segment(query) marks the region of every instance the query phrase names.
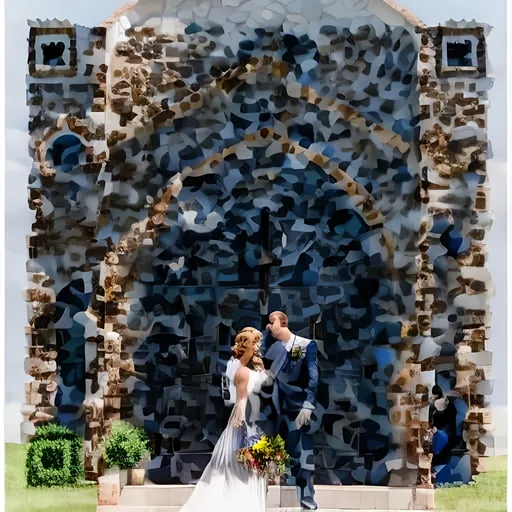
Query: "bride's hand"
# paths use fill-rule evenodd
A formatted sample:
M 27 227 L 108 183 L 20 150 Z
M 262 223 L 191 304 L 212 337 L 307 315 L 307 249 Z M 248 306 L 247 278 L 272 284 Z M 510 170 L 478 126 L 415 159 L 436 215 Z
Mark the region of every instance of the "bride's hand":
M 243 404 L 237 403 L 239 404 L 236 404 L 233 410 L 231 418 L 231 424 L 236 428 L 241 428 L 245 421 L 245 408 Z
M 266 378 L 265 379 L 265 385 L 269 385 L 275 380 L 275 376 L 271 370 L 267 369 L 266 368 L 263 372 Z

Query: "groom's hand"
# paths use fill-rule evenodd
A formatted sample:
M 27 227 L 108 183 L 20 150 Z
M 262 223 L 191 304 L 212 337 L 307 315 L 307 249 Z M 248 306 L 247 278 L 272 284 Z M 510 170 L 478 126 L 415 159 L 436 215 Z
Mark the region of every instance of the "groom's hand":
M 299 431 L 303 426 L 308 425 L 310 424 L 311 420 L 312 410 L 308 409 L 302 409 L 299 413 L 296 419 L 296 426 Z
M 266 327 L 267 330 L 271 332 L 272 336 L 275 333 L 279 332 L 281 325 L 279 318 L 276 316 L 274 316 L 274 320 L 273 321 L 268 323 Z
M 287 329 L 282 325 L 281 320 L 278 315 L 274 315 L 273 320 L 273 321 L 266 326 L 266 328 L 272 335 L 275 338 L 282 341 L 284 334 L 285 333 Z

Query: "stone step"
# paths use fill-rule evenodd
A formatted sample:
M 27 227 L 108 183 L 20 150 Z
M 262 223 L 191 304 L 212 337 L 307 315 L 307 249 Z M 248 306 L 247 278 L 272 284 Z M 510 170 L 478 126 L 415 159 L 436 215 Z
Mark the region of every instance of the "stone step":
M 413 510 L 415 505 L 420 509 L 425 508 L 419 502 L 414 503 L 414 493 L 412 488 L 403 488 L 364 486 L 337 486 L 315 485 L 317 505 L 323 510 L 345 511 L 350 510 Z M 193 485 L 153 485 L 139 486 L 124 486 L 117 506 L 113 508 L 98 507 L 98 512 L 105 512 L 115 509 L 119 512 L 127 507 L 134 507 L 133 512 L 139 512 L 140 507 L 152 512 L 174 512 L 175 507 L 179 508 L 185 504 L 194 489 Z M 269 486 L 267 500 L 268 510 L 293 510 L 298 506 L 296 488 L 292 487 Z
M 120 505 L 116 506 L 97 506 L 97 512 L 179 512 L 182 506 L 139 506 Z M 371 509 L 362 510 L 364 509 L 318 509 L 317 512 L 405 512 L 398 509 L 389 510 Z M 267 512 L 304 512 L 300 507 L 291 507 L 289 508 L 267 508 Z M 414 512 L 428 512 L 421 510 L 417 510 Z M 208 512 L 207 506 L 204 512 Z

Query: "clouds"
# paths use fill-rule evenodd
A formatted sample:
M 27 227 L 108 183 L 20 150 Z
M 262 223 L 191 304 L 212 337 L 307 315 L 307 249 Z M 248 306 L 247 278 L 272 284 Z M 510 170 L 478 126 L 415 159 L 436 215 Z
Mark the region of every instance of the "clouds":
M 7 270 L 5 274 L 5 284 L 6 302 L 5 315 L 9 320 L 6 324 L 6 354 L 9 359 L 9 364 L 5 367 L 6 390 L 6 402 L 14 401 L 21 401 L 24 395 L 24 382 L 28 380 L 23 371 L 23 363 L 25 356 L 25 345 L 24 328 L 27 321 L 25 304 L 22 298 L 22 291 L 26 286 L 26 275 L 25 264 L 27 256 L 25 237 L 30 231 L 33 220 L 33 212 L 28 208 L 27 199 L 27 184 L 28 174 L 31 167 L 31 159 L 28 153 L 28 134 L 18 129 L 7 127 L 6 132 L 6 141 L 7 155 L 5 171 L 5 235 L 6 239 L 5 254 L 5 262 Z M 7 404 L 6 415 L 6 421 L 12 421 L 18 412 L 13 414 L 13 409 Z M 8 418 L 7 414 L 15 416 Z
M 31 164 L 31 159 L 28 152 L 29 150 L 29 140 L 28 131 L 13 127 L 6 127 L 6 140 L 7 160 L 12 163 L 16 163 L 23 167 L 23 172 L 27 177 Z M 28 125 L 28 116 L 25 121 Z M 12 170 L 8 166 L 7 171 Z M 16 170 L 21 171 L 21 168 Z
M 11 403 L 6 403 L 4 406 L 4 441 L 8 443 L 20 443 L 20 425 L 23 418 L 20 411 L 22 405 L 21 402 L 15 402 Z
M 487 236 L 487 248 L 489 256 L 487 266 L 491 274 L 496 295 L 490 300 L 490 308 L 492 316 L 490 338 L 486 343 L 486 349 L 493 352 L 493 369 L 491 378 L 495 380 L 492 402 L 493 406 L 504 406 L 507 402 L 507 274 L 510 270 L 507 266 L 507 253 L 506 249 L 507 229 L 507 164 L 504 160 L 495 159 L 488 161 L 488 173 L 491 190 L 490 200 L 491 208 L 495 218 L 492 227 Z

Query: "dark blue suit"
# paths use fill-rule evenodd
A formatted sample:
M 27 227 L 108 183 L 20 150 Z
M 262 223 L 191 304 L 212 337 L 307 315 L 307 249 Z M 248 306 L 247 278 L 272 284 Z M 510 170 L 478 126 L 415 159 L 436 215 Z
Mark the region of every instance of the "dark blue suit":
M 314 472 L 313 434 L 319 427 L 319 421 L 313 412 L 310 424 L 302 427 L 298 430 L 295 422 L 301 410 L 306 409 L 315 411 L 318 379 L 317 345 L 315 341 L 293 335 L 287 351 L 287 344 L 278 341 L 267 331 L 264 336 L 261 346 L 261 353 L 263 357 L 271 366 L 271 371 L 275 376 L 274 391 L 273 396 L 279 419 L 278 430 L 285 441 L 287 450 L 293 458 L 292 477 L 297 487 L 298 498 L 302 507 L 308 509 L 316 509 L 314 498 L 313 476 Z

